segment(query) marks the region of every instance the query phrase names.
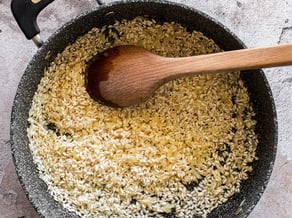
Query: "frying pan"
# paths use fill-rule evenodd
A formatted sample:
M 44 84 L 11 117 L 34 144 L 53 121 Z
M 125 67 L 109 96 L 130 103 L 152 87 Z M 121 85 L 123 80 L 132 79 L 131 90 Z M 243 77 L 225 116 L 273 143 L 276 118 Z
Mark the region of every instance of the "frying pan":
M 58 30 L 43 44 L 38 35 L 39 29 L 36 23 L 36 18 L 39 12 L 54 0 L 43 0 L 38 3 L 33 3 L 29 0 L 12 0 L 12 11 L 17 21 L 27 38 L 33 39 L 40 48 L 29 63 L 20 81 L 14 101 L 11 118 L 11 147 L 16 170 L 21 184 L 28 198 L 41 217 L 79 217 L 74 213 L 68 211 L 59 203 L 54 200 L 47 190 L 46 184 L 39 178 L 37 168 L 33 161 L 29 147 L 27 134 L 29 110 L 31 106 L 33 96 L 44 73 L 44 69 L 49 66 L 54 59 L 68 44 L 73 42 L 80 36 L 84 34 L 94 27 L 99 27 L 112 24 L 117 20 L 128 19 L 146 15 L 160 22 L 169 21 L 175 21 L 186 27 L 190 31 L 195 30 L 203 32 L 206 36 L 212 39 L 225 51 L 237 49 L 246 47 L 237 37 L 221 24 L 209 16 L 193 8 L 167 1 L 123 1 L 101 6 L 78 17 L 73 19 Z M 256 130 L 259 140 L 256 154 L 259 159 L 252 163 L 253 171 L 249 174 L 249 178 L 242 182 L 240 193 L 235 194 L 225 203 L 216 208 L 208 217 L 247 217 L 258 202 L 265 189 L 270 177 L 275 159 L 277 144 L 277 122 L 274 102 L 268 82 L 261 69 L 241 72 L 241 76 L 247 87 L 256 115 L 257 124 Z

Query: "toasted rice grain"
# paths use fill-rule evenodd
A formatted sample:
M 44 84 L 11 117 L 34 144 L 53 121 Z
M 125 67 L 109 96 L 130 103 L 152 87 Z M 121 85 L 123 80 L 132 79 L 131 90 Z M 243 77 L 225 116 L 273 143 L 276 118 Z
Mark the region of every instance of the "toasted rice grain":
M 201 75 L 172 81 L 162 87 L 147 101 L 135 106 L 122 109 L 106 107 L 92 100 L 85 89 L 85 72 L 87 64 L 95 54 L 115 45 L 130 44 L 138 45 L 164 56 L 186 56 L 217 52 L 221 49 L 211 40 L 196 31 L 190 33 L 183 27 L 175 23 L 158 24 L 154 20 L 138 17 L 133 20 L 117 22 L 113 25 L 99 29 L 95 28 L 70 45 L 60 54 L 46 71 L 35 94 L 30 112 L 28 134 L 31 152 L 40 172 L 40 176 L 46 183 L 52 196 L 70 210 L 83 217 L 162 217 L 168 214 L 174 214 L 178 217 L 205 216 L 239 190 L 241 181 L 246 179 L 252 168 L 250 164 L 255 158 L 255 152 L 258 141 L 254 130 L 256 123 L 247 90 L 237 72 L 212 75 Z

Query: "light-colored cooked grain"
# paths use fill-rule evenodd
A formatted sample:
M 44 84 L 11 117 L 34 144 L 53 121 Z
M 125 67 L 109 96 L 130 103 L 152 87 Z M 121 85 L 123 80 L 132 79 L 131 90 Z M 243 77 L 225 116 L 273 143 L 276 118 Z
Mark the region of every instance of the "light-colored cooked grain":
M 256 123 L 254 119 L 255 114 L 251 105 L 247 90 L 237 73 L 228 73 L 212 75 L 202 75 L 172 81 L 162 87 L 147 101 L 137 106 L 121 109 L 107 107 L 92 100 L 85 89 L 85 72 L 87 63 L 95 54 L 115 45 L 130 44 L 138 45 L 164 56 L 188 56 L 221 51 L 215 43 L 198 32 L 189 33 L 181 25 L 174 23 L 157 24 L 154 20 L 138 17 L 132 20 L 117 22 L 113 25 L 99 29 L 95 28 L 68 47 L 60 54 L 46 71 L 33 100 L 30 112 L 28 134 L 31 152 L 40 172 L 40 176 L 48 185 L 50 193 L 68 209 L 74 211 L 82 217 L 144 217 L 153 216 L 162 217 L 166 214 L 175 213 L 177 217 L 198 216 L 204 217 L 219 205 L 227 201 L 229 197 L 240 190 L 240 182 L 246 178 L 252 169 L 249 165 L 255 158 L 255 152 L 258 141 L 254 130 Z

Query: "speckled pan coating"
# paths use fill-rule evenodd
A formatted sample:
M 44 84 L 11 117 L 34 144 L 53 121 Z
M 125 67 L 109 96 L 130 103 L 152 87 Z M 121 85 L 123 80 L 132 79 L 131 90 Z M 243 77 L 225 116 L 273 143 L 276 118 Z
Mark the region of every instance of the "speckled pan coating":
M 122 2 L 100 7 L 97 10 L 89 12 L 71 21 L 50 37 L 50 38 L 36 54 L 28 66 L 21 80 L 15 97 L 11 120 L 11 136 L 13 157 L 21 184 L 31 202 L 41 216 L 51 218 L 58 217 L 77 217 L 76 215 L 66 210 L 49 195 L 47 188 L 44 182 L 38 178 L 38 173 L 29 150 L 27 134 L 26 130 L 28 126 L 27 118 L 33 96 L 42 77 L 44 70 L 56 56 L 60 52 L 70 43 L 74 41 L 77 37 L 84 34 L 92 28 L 96 26 L 100 27 L 108 24 L 112 24 L 115 20 L 127 19 L 131 19 L 139 15 L 147 15 L 159 21 L 176 21 L 191 30 L 197 30 L 202 32 L 207 36 L 213 39 L 222 49 L 227 50 L 238 49 L 244 47 L 241 41 L 224 27 L 216 21 L 204 14 L 194 9 L 189 8 L 185 6 L 163 1 L 124 1 Z M 242 72 L 242 77 L 248 87 L 257 115 L 257 132 L 259 136 L 259 144 L 257 152 L 259 159 L 253 164 L 254 171 L 250 174 L 250 178 L 243 183 L 241 192 L 235 195 L 226 203 L 214 210 L 208 217 L 247 217 L 260 198 L 269 180 L 272 170 L 276 153 L 277 143 L 277 123 L 275 106 L 269 85 L 262 71 L 254 71 Z

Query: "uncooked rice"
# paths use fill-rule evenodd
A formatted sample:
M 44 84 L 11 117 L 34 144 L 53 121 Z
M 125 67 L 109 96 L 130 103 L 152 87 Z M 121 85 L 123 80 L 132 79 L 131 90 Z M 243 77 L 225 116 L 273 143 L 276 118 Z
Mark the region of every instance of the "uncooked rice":
M 248 173 L 252 171 L 251 162 L 256 159 L 255 152 L 258 140 L 254 130 L 256 123 L 247 90 L 238 72 L 194 76 L 169 82 L 163 86 L 148 100 L 138 105 L 122 109 L 107 107 L 91 99 L 86 91 L 85 78 L 87 64 L 94 55 L 110 47 L 125 44 L 139 45 L 161 55 L 177 57 L 219 52 L 220 48 L 212 41 L 199 32 L 189 32 L 177 23 L 166 23 L 160 24 L 152 20 L 141 17 L 132 20 L 122 21 L 99 29 L 94 28 L 60 53 L 46 71 L 35 94 L 30 112 L 28 134 L 31 152 L 40 172 L 40 177 L 45 181 L 52 196 L 69 210 L 74 211 L 82 217 L 206 217 L 214 208 L 227 201 L 230 196 L 240 191 L 241 182 L 248 178 Z

